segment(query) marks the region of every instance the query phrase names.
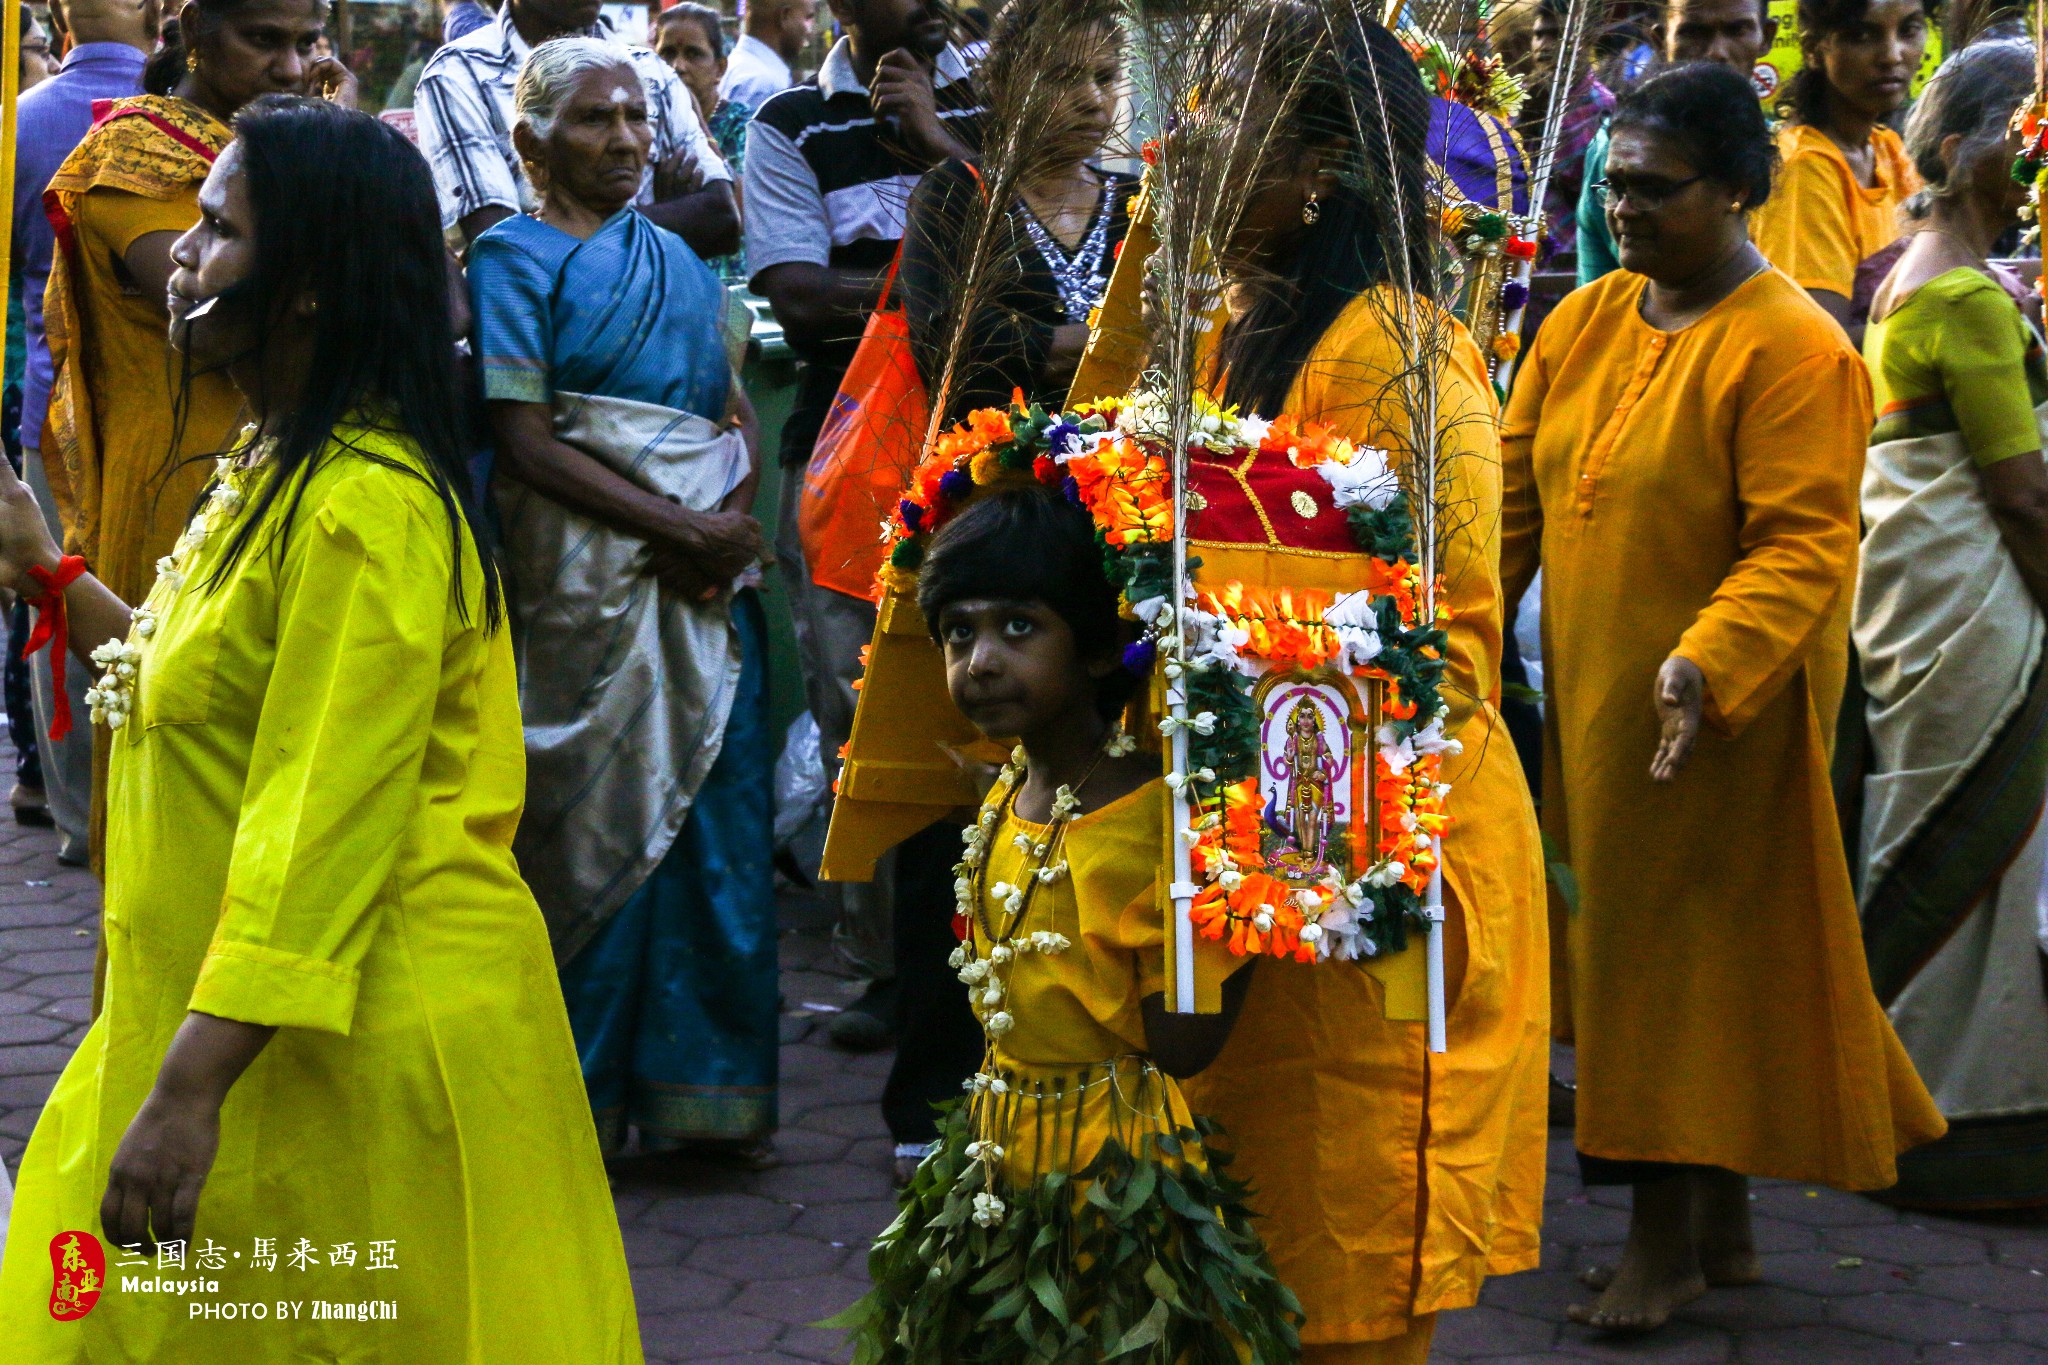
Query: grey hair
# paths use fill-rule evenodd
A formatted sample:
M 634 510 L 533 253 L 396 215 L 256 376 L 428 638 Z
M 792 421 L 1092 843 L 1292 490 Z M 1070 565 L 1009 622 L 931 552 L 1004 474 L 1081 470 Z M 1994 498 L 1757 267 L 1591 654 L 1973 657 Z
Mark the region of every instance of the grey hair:
M 1938 70 L 1915 103 L 1904 131 L 1905 150 L 1926 187 L 1907 199 L 1903 209 L 1908 218 L 1925 218 L 1936 202 L 1957 198 L 1967 187 L 1950 183 L 1951 173 L 1964 172 L 2005 143 L 2013 113 L 2029 98 L 2034 85 L 2035 57 L 2031 43 L 1997 40 L 1974 43 L 1949 58 Z M 1961 137 L 1952 168 L 1942 155 L 1942 144 L 1951 136 Z
M 562 107 L 581 78 L 591 71 L 623 67 L 637 84 L 629 55 L 616 46 L 586 36 L 570 36 L 547 41 L 532 49 L 519 71 L 514 92 L 516 123 L 528 126 L 541 139 L 550 136 Z

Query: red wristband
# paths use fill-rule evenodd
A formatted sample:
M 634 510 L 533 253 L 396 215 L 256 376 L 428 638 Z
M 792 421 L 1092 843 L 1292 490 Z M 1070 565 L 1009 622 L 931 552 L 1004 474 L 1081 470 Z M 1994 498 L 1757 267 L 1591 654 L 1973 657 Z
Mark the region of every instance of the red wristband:
M 64 556 L 54 571 L 35 566 L 28 568 L 29 575 L 45 590 L 40 597 L 24 599 L 37 613 L 37 620 L 23 648 L 23 658 L 27 659 L 46 645 L 54 645 L 51 663 L 53 692 L 49 737 L 52 742 L 63 740 L 70 731 L 72 723 L 65 674 L 69 643 L 64 590 L 87 571 L 86 561 L 80 556 Z

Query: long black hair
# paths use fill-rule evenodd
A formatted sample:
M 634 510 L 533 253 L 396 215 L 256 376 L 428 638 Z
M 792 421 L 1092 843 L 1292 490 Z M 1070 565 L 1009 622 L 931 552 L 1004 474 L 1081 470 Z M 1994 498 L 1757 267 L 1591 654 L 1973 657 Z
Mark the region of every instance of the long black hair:
M 487 624 L 495 628 L 503 615 L 499 573 L 472 509 L 467 408 L 459 376 L 450 310 L 449 270 L 432 176 L 420 153 L 399 133 L 372 116 L 300 96 L 269 95 L 251 103 L 235 119 L 234 128 L 256 227 L 255 263 L 250 277 L 230 291 L 255 322 L 259 355 L 283 326 L 312 334 L 311 365 L 291 409 L 268 419 L 266 473 L 212 580 L 216 586 L 245 551 L 279 497 L 290 496 L 275 542 L 282 545 L 312 472 L 335 456 L 337 427 L 355 422 L 401 434 L 418 446 L 427 472 L 360 447 L 338 448 L 430 482 L 450 520 L 457 608 L 462 611 L 463 538 L 475 535 L 483 574 Z M 317 305 L 309 317 L 288 316 L 292 303 L 309 292 Z
M 1215 357 L 1218 372 L 1227 376 L 1229 400 L 1248 411 L 1273 416 L 1282 412 L 1295 379 L 1328 327 L 1364 290 L 1388 281 L 1433 298 L 1437 287 L 1437 256 L 1426 192 L 1425 151 L 1431 106 L 1419 71 L 1399 40 L 1380 24 L 1347 15 L 1334 21 L 1299 8 L 1268 52 L 1268 80 L 1298 82 L 1299 91 L 1275 139 L 1282 148 L 1327 148 L 1338 164 L 1335 188 L 1318 201 L 1318 219 L 1302 233 L 1300 248 L 1277 279 L 1261 282 L 1249 309 L 1226 328 Z

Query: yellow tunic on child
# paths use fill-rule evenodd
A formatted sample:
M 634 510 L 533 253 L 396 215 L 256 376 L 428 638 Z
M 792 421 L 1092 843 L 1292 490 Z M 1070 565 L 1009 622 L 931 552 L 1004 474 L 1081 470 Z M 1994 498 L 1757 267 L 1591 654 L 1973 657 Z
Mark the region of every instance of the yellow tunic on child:
M 509 633 L 485 628 L 481 566 L 466 536 L 458 562 L 448 520 L 412 444 L 385 431 L 337 432 L 364 454 L 333 447 L 310 478 L 279 546 L 287 489 L 246 552 L 212 584 L 229 538 L 226 514 L 149 597 L 159 625 L 142 647 L 130 720 L 113 735 L 105 916 L 106 1004 L 61 1077 L 24 1156 L 0 1289 L 0 1335 L 10 1365 L 95 1361 L 378 1362 L 613 1365 L 641 1360 L 630 1282 L 544 926 L 509 850 L 524 796 L 524 753 Z M 124 1289 L 122 1281 L 160 1273 L 107 1246 L 110 1287 L 83 1320 L 52 1321 L 50 1239 L 70 1229 L 100 1234 L 99 1206 L 111 1159 L 189 1009 L 279 1029 L 222 1106 L 219 1145 L 181 1268 L 164 1261 L 163 1278 L 218 1285 L 182 1293 Z M 395 1318 L 363 1321 L 317 1317 L 316 1302 L 394 1304 Z M 192 1316 L 196 1306 L 260 1304 L 266 1318 Z M 279 1300 L 303 1305 L 288 1322 L 274 1316 Z
M 1065 952 L 1021 954 L 1007 973 L 1005 1008 L 1017 1023 L 994 1044 L 992 1060 L 1010 1088 L 1003 1104 L 1007 1179 L 1026 1182 L 1050 1170 L 1081 1170 L 1111 1138 L 1137 1153 L 1145 1136 L 1189 1126 L 1188 1111 L 1177 1084 L 1148 1061 L 1141 1000 L 1164 989 L 1164 928 L 1154 889 L 1165 825 L 1164 782 L 1153 782 L 1099 810 L 1072 818 L 1061 841 L 1068 874 L 1033 889 L 1017 934 L 1053 933 L 1074 945 Z M 1007 812 L 992 834 L 984 886 L 1025 881 L 1035 860 L 1013 842 L 1018 834 L 1042 844 L 1051 830 Z M 984 923 L 1000 928 L 1000 909 L 993 907 L 972 925 L 974 953 L 985 960 L 993 947 Z M 1243 963 L 1203 939 L 1204 958 L 1233 967 Z
M 954 960 L 992 1042 L 965 1114 L 953 1114 L 903 1197 L 903 1212 L 869 1256 L 874 1290 L 838 1321 L 855 1333 L 855 1361 L 941 1365 L 966 1357 L 988 1363 L 1036 1359 L 1029 1342 L 1062 1342 L 1061 1360 L 1107 1356 L 1131 1333 L 1149 1331 L 1164 1357 L 1282 1365 L 1295 1359 L 1298 1308 L 1277 1282 L 1239 1192 L 1218 1177 L 1178 1085 L 1148 1058 L 1141 1002 L 1164 989 L 1164 924 L 1154 884 L 1164 848 L 1165 786 L 1158 780 L 1058 828 L 1017 818 L 1006 776 L 984 806 L 985 854 L 967 878 L 974 907 L 967 941 Z M 1197 970 L 1217 976 L 1239 964 L 1220 945 L 1203 942 Z

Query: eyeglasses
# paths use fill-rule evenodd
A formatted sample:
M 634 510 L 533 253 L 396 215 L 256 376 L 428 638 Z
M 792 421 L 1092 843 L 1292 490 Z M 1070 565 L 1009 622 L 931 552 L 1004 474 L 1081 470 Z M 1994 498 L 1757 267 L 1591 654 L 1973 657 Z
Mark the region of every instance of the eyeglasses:
M 1615 207 L 1625 198 L 1631 200 L 1640 208 L 1653 211 L 1661 208 L 1680 192 L 1707 177 L 1701 174 L 1675 181 L 1655 176 L 1635 177 L 1611 175 L 1595 183 L 1594 188 L 1605 207 Z

